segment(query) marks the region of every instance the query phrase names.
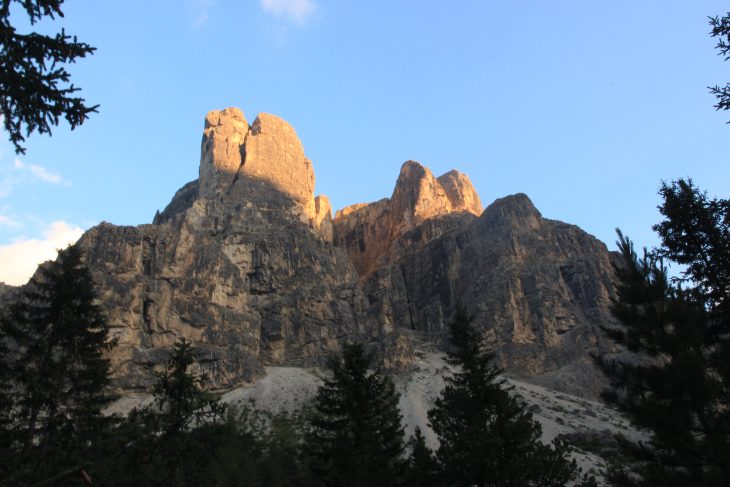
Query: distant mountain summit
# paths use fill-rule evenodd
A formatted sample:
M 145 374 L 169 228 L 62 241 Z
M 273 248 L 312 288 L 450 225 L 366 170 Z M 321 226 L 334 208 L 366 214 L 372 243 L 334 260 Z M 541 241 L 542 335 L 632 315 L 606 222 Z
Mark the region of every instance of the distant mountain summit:
M 198 179 L 183 186 L 164 210 L 156 214 L 152 224 L 126 228 L 103 223 L 87 231 L 77 244 L 82 247 L 108 314 L 111 333 L 119 342 L 111 354 L 117 386 L 126 390 L 149 386 L 154 368 L 164 362 L 172 344 L 184 336 L 198 347 L 198 366 L 217 387 L 226 388 L 257 379 L 265 365 L 316 366 L 348 341 L 362 341 L 380 349 L 387 364 L 407 366 L 414 360 L 413 343 L 427 339 L 444 346 L 446 328 L 458 302 L 468 307 L 509 373 L 562 390 L 593 396 L 601 382 L 588 354 L 605 348 L 599 326 L 612 323 L 608 308 L 613 291 L 611 255 L 603 244 L 577 227 L 543 218 L 523 193 L 497 200 L 483 211 L 481 201 L 467 176 L 453 170 L 437 178 L 425 167 L 411 160 L 404 163 L 391 197 L 373 203 L 353 205 L 338 211 L 333 220 L 328 198 L 314 195 L 314 171 L 292 126 L 276 116 L 261 113 L 250 126 L 241 110 L 229 108 L 206 115 Z

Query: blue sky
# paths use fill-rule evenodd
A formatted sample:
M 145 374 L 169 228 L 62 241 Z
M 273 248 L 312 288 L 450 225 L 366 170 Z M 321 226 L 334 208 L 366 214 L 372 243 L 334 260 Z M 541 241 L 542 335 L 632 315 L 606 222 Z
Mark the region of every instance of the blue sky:
M 730 82 L 730 64 L 717 56 L 706 18 L 730 10 L 726 1 L 555 0 L 511 1 L 198 0 L 101 2 L 90 0 L 66 0 L 63 19 L 37 26 L 51 33 L 62 27 L 99 50 L 69 68 L 85 99 L 101 109 L 76 131 L 58 126 L 52 137 L 33 135 L 27 140 L 27 155 L 17 157 L 5 137 L 0 143 L 0 281 L 22 280 L 42 254 L 103 220 L 122 225 L 149 223 L 157 209 L 162 209 L 180 186 L 196 177 L 205 112 L 234 105 L 242 109 L 251 123 L 259 111 L 277 114 L 293 124 L 316 171 L 316 194 L 328 194 L 335 208 L 389 196 L 404 160 L 417 159 L 438 175 L 455 167 L 470 176 L 485 205 L 504 195 L 526 192 L 544 216 L 576 224 L 613 247 L 617 225 L 640 245 L 656 243 L 650 226 L 658 220 L 659 182 L 689 175 L 713 196 L 730 197 L 730 113 L 716 112 L 706 86 Z

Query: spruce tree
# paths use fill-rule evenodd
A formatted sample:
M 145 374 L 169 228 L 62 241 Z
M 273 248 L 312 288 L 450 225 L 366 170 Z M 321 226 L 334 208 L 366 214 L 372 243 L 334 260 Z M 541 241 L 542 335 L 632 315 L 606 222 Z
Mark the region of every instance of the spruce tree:
M 226 421 L 227 408 L 217 395 L 203 390 L 205 378 L 190 371 L 194 362 L 195 350 L 187 340 L 177 342 L 164 369 L 158 373 L 153 392 L 154 399 L 151 405 L 132 411 L 121 435 L 122 439 L 129 438 L 123 458 L 124 471 L 114 476 L 124 478 L 122 485 L 198 486 L 206 484 L 212 457 L 224 439 L 236 438 L 235 427 Z M 230 446 L 233 450 L 239 444 L 232 441 Z M 111 478 L 105 481 L 110 484 L 117 479 Z
M 556 441 L 551 447 L 540 442 L 541 426 L 532 417 L 525 405 L 510 395 L 503 379 L 499 379 L 500 369 L 493 364 L 493 354 L 483 351 L 481 337 L 472 325 L 472 317 L 460 306 L 450 326 L 452 350 L 448 354 L 447 360 L 456 370 L 452 376 L 446 378 L 446 386 L 428 414 L 431 426 L 440 440 L 436 455 L 443 485 L 493 487 L 518 486 L 562 486 L 578 477 L 576 462 L 567 460 L 568 446 Z
M 392 380 L 379 368 L 373 368 L 373 355 L 366 354 L 361 343 L 345 346 L 341 357 L 331 360 L 328 367 L 331 375 L 318 390 L 314 403 L 314 414 L 304 443 L 309 465 L 315 477 L 326 486 L 391 486 L 400 484 L 403 470 L 404 434 L 400 414 L 397 407 L 399 398 Z
M 661 239 L 661 246 L 639 258 L 630 240 L 618 232 L 622 264 L 615 269 L 618 278 L 617 295 L 611 310 L 622 326 L 605 330 L 628 350 L 630 355 L 600 357 L 599 361 L 610 378 L 612 388 L 603 395 L 627 414 L 633 424 L 649 431 L 651 435 L 649 442 L 636 444 L 623 441 L 625 455 L 633 460 L 631 466 L 619 466 L 610 472 L 614 485 L 726 486 L 730 473 L 730 301 L 730 200 L 710 199 L 690 181 L 679 180 L 661 187 L 663 203 L 659 208 L 665 219 L 654 227 Z M 664 262 L 676 262 L 684 267 L 681 277 L 670 280 Z
M 107 391 L 110 383 L 109 362 L 102 354 L 111 347 L 103 311 L 96 302 L 97 297 L 89 271 L 84 265 L 80 248 L 71 246 L 59 252 L 57 260 L 42 265 L 10 308 L 2 323 L 7 347 L 13 350 L 7 367 L 10 373 L 14 403 L 10 418 L 11 445 L 18 461 L 11 483 L 46 480 L 66 471 L 82 470 L 94 457 L 93 448 L 105 435 L 114 419 L 103 415 L 102 410 L 114 399 Z
M 718 53 L 725 61 L 730 60 L 730 11 L 721 17 L 717 16 L 709 18 L 711 28 L 710 35 L 718 39 L 716 46 Z M 717 102 L 715 106 L 716 110 L 730 110 L 730 83 L 727 83 L 723 86 L 716 85 L 709 88 L 711 93 L 717 98 Z
M 410 450 L 410 454 L 407 461 L 407 466 L 404 485 L 408 487 L 416 487 L 436 485 L 438 480 L 437 473 L 437 465 L 433 453 L 426 444 L 425 438 L 422 433 L 419 427 L 416 427 L 414 433 L 409 442 Z
M 16 468 L 14 464 L 15 459 L 14 450 L 14 435 L 12 430 L 15 392 L 10 371 L 10 351 L 7 345 L 7 339 L 3 327 L 0 325 L 0 480 L 8 477 Z
M 52 36 L 36 32 L 21 34 L 11 22 L 11 16 L 26 13 L 31 25 L 63 16 L 61 8 L 63 0 L 3 0 L 0 4 L 0 99 L 0 114 L 3 120 L 3 125 L 17 153 L 25 153 L 25 148 L 20 144 L 34 131 L 51 134 L 51 128 L 58 125 L 61 118 L 65 118 L 73 129 L 83 123 L 90 114 L 97 111 L 98 106 L 86 106 L 84 99 L 74 95 L 80 90 L 70 80 L 70 75 L 65 66 L 94 53 L 95 48 L 77 40 L 76 36 L 67 35 L 64 29 Z

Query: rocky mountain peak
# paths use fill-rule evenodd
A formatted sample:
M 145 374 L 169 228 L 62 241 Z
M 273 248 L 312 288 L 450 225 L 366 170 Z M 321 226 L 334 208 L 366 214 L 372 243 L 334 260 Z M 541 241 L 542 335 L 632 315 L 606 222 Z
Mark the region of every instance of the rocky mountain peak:
M 478 216 L 482 214 L 483 208 L 480 198 L 467 175 L 462 173 L 457 170 L 452 170 L 436 178 L 446 192 L 446 194 L 450 201 L 453 212 L 457 212 L 464 211 Z
M 451 211 L 451 204 L 445 190 L 433 175 L 429 169 L 414 161 L 408 161 L 403 164 L 391 198 L 391 225 L 393 234 L 400 234 L 430 218 L 446 214 Z
M 238 108 L 210 111 L 206 117 L 201 150 L 198 189 L 198 198 L 208 198 L 233 194 L 238 196 L 253 191 L 259 194 L 267 188 L 277 193 L 275 200 L 282 196 L 294 202 L 293 211 L 303 222 L 313 224 L 324 220 L 324 216 L 318 216 L 314 198 L 315 177 L 311 161 L 305 157 L 303 147 L 293 127 L 286 121 L 274 115 L 261 112 L 250 127 L 243 114 Z M 253 180 L 255 188 L 247 188 Z
M 201 150 L 199 173 L 199 197 L 211 197 L 226 190 L 233 181 L 242 164 L 245 137 L 249 130 L 249 126 L 243 113 L 238 108 L 227 108 L 223 110 L 211 111 L 206 115 Z
M 415 161 L 409 160 L 403 164 L 391 198 L 391 212 L 394 233 L 401 233 L 416 226 L 429 219 L 457 212 L 468 212 L 478 216 L 483 212 L 480 199 L 468 177 L 456 170 L 452 170 L 436 179 L 429 169 Z
M 481 201 L 468 177 L 454 169 L 436 179 L 428 168 L 413 160 L 403 163 L 391 197 L 369 204 L 355 204 L 338 211 L 334 221 L 334 238 L 337 243 L 346 247 L 350 256 L 363 279 L 383 264 L 391 260 L 401 251 L 392 245 L 403 235 L 427 222 L 458 214 L 479 216 L 482 212 Z M 433 239 L 451 225 L 431 225 L 428 231 L 420 233 L 419 239 Z
M 497 225 L 512 224 L 524 226 L 534 229 L 538 228 L 542 220 L 542 216 L 527 195 L 523 193 L 518 193 L 495 200 L 484 212 L 480 219 L 486 224 Z
M 407 335 L 443 344 L 456 303 L 465 303 L 504 368 L 537 381 L 586 395 L 599 390 L 600 382 L 589 355 L 605 347 L 600 329 L 611 322 L 609 307 L 613 291 L 612 262 L 605 246 L 575 226 L 543 218 L 524 193 L 498 199 L 485 210 L 468 176 L 454 170 L 437 177 L 417 161 L 404 162 L 390 198 L 343 208 L 333 219 L 329 199 L 313 195 L 314 171 L 292 126 L 277 116 L 261 113 L 250 126 L 242 111 L 231 107 L 206 114 L 198 179 L 183 186 L 150 226 L 122 227 L 104 223 L 87 231 L 79 241 L 109 317 L 110 334 L 118 341 L 110 357 L 120 389 L 143 389 L 178 338 L 190 339 L 201 352 L 197 366 L 219 387 L 230 387 L 260 376 L 265 365 L 311 366 L 322 362 L 345 342 L 360 341 L 380 347 L 390 364 L 413 357 Z
M 253 123 L 246 139 L 245 148 L 245 160 L 241 170 L 243 175 L 268 182 L 279 191 L 289 196 L 305 208 L 309 217 L 314 217 L 314 189 L 315 181 L 314 172 L 311 161 L 305 157 L 302 145 L 293 127 L 287 122 L 277 116 L 261 113 Z

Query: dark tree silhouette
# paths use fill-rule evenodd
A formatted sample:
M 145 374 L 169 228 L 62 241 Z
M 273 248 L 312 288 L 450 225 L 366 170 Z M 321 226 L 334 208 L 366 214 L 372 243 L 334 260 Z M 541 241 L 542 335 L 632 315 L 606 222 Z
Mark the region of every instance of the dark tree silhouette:
M 46 480 L 64 470 L 77 471 L 94 457 L 93 447 L 104 437 L 114 419 L 103 415 L 102 410 L 114 399 L 107 391 L 109 384 L 109 363 L 102 353 L 111 347 L 104 314 L 96 301 L 97 297 L 89 271 L 83 264 L 79 247 L 71 246 L 59 252 L 57 260 L 42 265 L 20 294 L 3 320 L 2 329 L 12 355 L 7 358 L 14 401 L 9 424 L 10 445 L 17 457 L 16 471 L 11 473 L 12 483 Z
M 409 442 L 411 451 L 407 461 L 407 467 L 405 477 L 404 485 L 408 487 L 416 487 L 437 485 L 438 479 L 438 473 L 437 464 L 432 451 L 428 448 L 424 437 L 419 427 L 416 427 L 414 433 Z
M 90 113 L 97 111 L 98 106 L 85 106 L 85 100 L 74 95 L 80 90 L 70 82 L 70 74 L 64 66 L 93 53 L 95 48 L 78 40 L 75 36 L 67 35 L 63 29 L 53 37 L 34 33 L 20 34 L 11 23 L 11 7 L 15 2 L 24 10 L 33 25 L 45 17 L 63 17 L 61 6 L 64 0 L 0 0 L 0 109 L 4 126 L 17 153 L 25 153 L 25 148 L 20 144 L 34 131 L 51 134 L 51 127 L 58 125 L 61 118 L 65 118 L 73 129 L 82 124 Z
M 710 24 L 712 28 L 710 35 L 719 39 L 716 46 L 719 52 L 719 55 L 723 57 L 725 61 L 730 60 L 730 11 L 725 16 L 721 17 L 717 16 L 710 18 Z M 730 82 L 722 86 L 716 85 L 709 88 L 711 93 L 716 96 L 717 100 L 715 107 L 718 110 L 730 110 Z
M 319 389 L 314 402 L 315 411 L 305 442 L 305 449 L 309 457 L 309 464 L 315 476 L 328 486 L 390 486 L 399 484 L 403 470 L 404 434 L 397 406 L 399 397 L 390 378 L 381 370 L 372 366 L 373 357 L 365 353 L 362 344 L 346 345 L 341 356 L 328 363 L 332 378 L 327 378 Z
M 602 358 L 598 360 L 610 378 L 612 387 L 603 395 L 626 413 L 635 425 L 650 430 L 651 438 L 647 444 L 623 443 L 626 455 L 634 460 L 631 466 L 614 468 L 610 478 L 615 485 L 725 486 L 730 476 L 730 352 L 730 309 L 728 301 L 730 287 L 730 204 L 728 200 L 710 199 L 689 180 L 681 180 L 662 185 L 660 192 L 664 200 L 659 209 L 665 219 L 654 227 L 661 239 L 660 247 L 638 258 L 631 241 L 620 233 L 618 243 L 624 263 L 615 269 L 618 277 L 617 296 L 611 311 L 624 326 L 606 331 L 634 355 Z M 672 261 L 685 266 L 680 278 L 672 280 L 668 276 L 664 261 Z
M 157 380 L 153 390 L 154 400 L 150 406 L 131 412 L 128 422 L 126 434 L 131 438 L 125 458 L 128 474 L 122 473 L 125 478 L 125 485 L 197 486 L 205 484 L 211 455 L 221 444 L 223 439 L 229 439 L 231 450 L 237 450 L 238 438 L 233 427 L 226 422 L 226 408 L 218 396 L 203 389 L 204 377 L 194 374 L 190 369 L 194 362 L 195 350 L 187 340 L 181 340 L 175 346 L 163 371 L 157 374 Z
M 541 426 L 532 417 L 525 404 L 510 396 L 503 380 L 498 377 L 501 371 L 492 363 L 493 354 L 483 351 L 481 337 L 472 325 L 472 319 L 463 308 L 459 308 L 450 326 L 452 349 L 448 354 L 448 361 L 456 370 L 452 376 L 446 378 L 446 386 L 428 414 L 431 425 L 440 442 L 436 455 L 441 473 L 441 482 L 445 485 L 492 487 L 515 486 L 562 486 L 578 477 L 576 463 L 567 460 L 568 446 L 557 440 L 551 447 L 540 442 Z M 590 485 L 591 480 L 585 479 L 586 485 Z

